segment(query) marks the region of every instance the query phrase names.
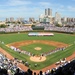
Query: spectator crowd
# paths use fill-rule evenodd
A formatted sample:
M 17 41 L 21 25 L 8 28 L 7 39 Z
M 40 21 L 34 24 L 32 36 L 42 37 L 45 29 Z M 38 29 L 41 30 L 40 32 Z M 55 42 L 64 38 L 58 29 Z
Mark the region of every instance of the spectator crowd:
M 52 31 L 65 32 L 71 32 L 71 33 L 75 32 L 75 27 L 63 27 L 65 26 L 61 27 L 58 27 L 54 25 L 48 24 L 38 24 L 35 26 L 44 26 L 44 30 L 47 31 Z M 0 32 L 15 32 L 28 31 L 33 31 L 32 27 L 30 26 L 17 25 L 13 26 L 12 26 L 5 28 L 0 28 Z
M 0 54 L 0 75 L 71 75 L 75 75 L 75 60 L 74 59 L 70 61 L 67 61 L 66 58 L 62 60 L 60 60 L 60 62 L 59 66 L 55 67 L 56 68 L 48 69 L 48 70 L 44 72 L 40 70 L 38 74 L 35 73 L 37 72 L 34 72 L 30 69 L 29 69 L 26 71 L 21 70 L 17 65 L 17 59 L 16 58 L 11 60 L 6 57 L 6 56 L 1 53 Z M 63 64 L 62 62 L 63 60 Z

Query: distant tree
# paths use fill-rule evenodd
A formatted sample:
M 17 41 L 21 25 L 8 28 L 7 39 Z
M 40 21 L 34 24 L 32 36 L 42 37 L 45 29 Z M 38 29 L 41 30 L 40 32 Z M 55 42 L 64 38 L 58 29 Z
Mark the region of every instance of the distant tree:
M 5 24 L 1 24 L 0 27 L 1 28 L 5 28 L 7 26 Z
M 32 25 L 32 27 L 35 27 L 35 25 Z
M 21 24 L 21 22 L 19 21 L 16 23 Z
M 62 27 L 62 25 L 57 22 L 56 21 L 55 26 L 60 27 Z
M 34 24 L 36 24 L 35 20 L 33 23 Z
M 8 23 L 12 23 L 9 21 L 7 23 L 6 21 L 6 25 Z
M 10 22 L 13 24 L 15 24 L 15 22 Z

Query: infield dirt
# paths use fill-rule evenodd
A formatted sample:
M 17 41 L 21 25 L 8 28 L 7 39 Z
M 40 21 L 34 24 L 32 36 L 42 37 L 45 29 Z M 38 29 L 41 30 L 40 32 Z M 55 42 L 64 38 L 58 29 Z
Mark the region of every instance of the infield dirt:
M 8 44 L 8 46 L 13 46 L 17 48 L 21 46 L 27 45 L 35 43 L 40 43 L 50 45 L 54 46 L 59 48 L 68 46 L 69 45 L 61 42 L 52 41 L 44 40 L 25 40 L 27 41 L 16 42 Z

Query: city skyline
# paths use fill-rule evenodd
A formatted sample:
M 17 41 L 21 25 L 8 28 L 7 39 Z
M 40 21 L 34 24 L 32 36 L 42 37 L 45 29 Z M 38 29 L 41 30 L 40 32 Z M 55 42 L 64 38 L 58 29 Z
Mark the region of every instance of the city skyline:
M 15 18 L 22 17 L 26 19 L 28 19 L 30 17 L 35 17 L 33 18 L 38 19 L 40 14 L 44 14 L 44 10 L 47 8 L 53 9 L 52 10 L 52 16 L 55 16 L 55 12 L 59 12 L 60 13 L 62 17 L 75 17 L 75 13 L 74 15 L 75 11 L 75 4 L 74 6 L 75 0 L 67 0 L 69 1 L 63 0 L 37 0 L 39 1 L 33 0 L 1 0 L 0 3 L 0 20 L 2 20 L 4 18 L 14 17 Z

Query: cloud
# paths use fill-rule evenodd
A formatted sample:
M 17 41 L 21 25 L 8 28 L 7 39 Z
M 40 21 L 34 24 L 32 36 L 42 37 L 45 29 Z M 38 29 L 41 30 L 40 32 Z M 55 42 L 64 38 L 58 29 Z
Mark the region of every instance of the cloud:
M 66 7 L 65 9 L 64 5 L 59 5 L 59 8 L 58 6 L 56 11 L 60 11 L 58 12 L 62 11 L 65 11 Z
M 52 5 L 50 2 L 39 2 L 39 5 L 46 8 L 47 6 L 47 8 Z
M 75 12 L 75 7 L 66 5 L 63 4 L 58 2 L 57 4 L 57 2 L 53 2 L 50 0 L 42 0 L 38 1 L 32 0 L 6 0 L 7 2 L 1 4 L 0 2 L 0 11 L 1 15 L 0 16 L 14 16 L 14 17 L 18 16 L 19 18 L 19 16 L 30 17 L 32 16 L 33 17 L 39 16 L 40 14 L 44 14 L 45 9 L 47 8 L 51 8 L 52 9 L 52 13 L 55 14 L 55 12 L 58 12 L 64 14 L 64 12 L 67 16 L 66 12 L 71 12 L 69 13 L 74 12 Z
M 71 6 L 68 6 L 67 9 L 72 12 L 75 12 L 75 7 Z
M 8 1 L 3 4 L 0 4 L 0 12 L 4 12 L 2 13 L 6 12 L 4 13 L 11 12 L 9 13 L 14 12 L 12 13 L 17 12 L 25 12 L 30 9 L 28 9 L 29 7 L 27 6 L 33 3 L 31 1 L 19 0 L 6 0 Z
M 33 3 L 31 1 L 21 0 L 9 0 L 5 1 L 5 2 L 0 4 L 0 6 L 20 6 L 23 5 L 21 6 L 25 5 L 29 5 Z
M 19 0 L 8 0 L 8 5 L 13 6 L 23 5 L 27 5 L 33 3 L 31 1 Z

